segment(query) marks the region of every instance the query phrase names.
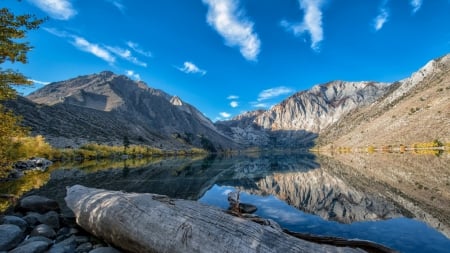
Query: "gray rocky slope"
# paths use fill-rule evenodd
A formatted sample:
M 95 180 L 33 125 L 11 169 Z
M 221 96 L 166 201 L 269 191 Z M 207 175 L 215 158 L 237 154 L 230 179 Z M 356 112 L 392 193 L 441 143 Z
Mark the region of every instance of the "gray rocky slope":
M 128 137 L 132 143 L 143 144 L 166 148 L 173 148 L 195 146 L 201 147 L 206 143 L 214 143 L 216 149 L 234 147 L 233 141 L 219 132 L 211 121 L 195 108 L 177 97 L 168 95 L 162 91 L 148 87 L 145 83 L 134 81 L 125 76 L 106 71 L 98 74 L 82 76 L 65 81 L 50 84 L 29 95 L 14 102 L 10 102 L 8 106 L 24 117 L 24 124 L 31 127 L 33 133 L 44 135 L 49 142 L 56 146 L 76 146 L 89 142 L 96 142 L 110 144 L 122 144 L 124 136 Z
M 317 136 L 319 145 L 330 144 L 340 138 L 340 145 L 347 145 L 354 146 L 363 142 L 368 145 L 377 141 L 380 136 L 386 136 L 382 144 L 420 141 L 430 141 L 436 138 L 447 142 L 450 126 L 450 103 L 449 96 L 450 88 L 449 84 L 450 54 L 429 62 L 423 67 L 409 77 L 394 83 L 333 81 L 315 86 L 308 90 L 299 92 L 293 95 L 266 111 L 260 110 L 242 114 L 228 121 L 217 122 L 216 125 L 226 134 L 232 137 L 235 141 L 243 144 L 270 147 L 309 147 L 315 144 Z M 374 129 L 372 135 L 361 135 L 369 129 Z M 390 128 L 389 135 L 385 130 L 386 126 Z M 354 140 L 350 144 L 347 140 Z
M 284 146 L 299 147 L 312 145 L 312 142 L 322 130 L 326 128 L 354 109 L 363 106 L 367 105 L 373 102 L 385 93 L 389 86 L 389 84 L 373 82 L 355 82 L 333 81 L 328 83 L 315 86 L 309 90 L 298 92 L 285 100 L 266 111 L 258 111 L 246 113 L 235 118 L 229 121 L 218 122 L 217 124 L 222 131 L 233 137 L 236 141 L 253 145 L 268 146 Z

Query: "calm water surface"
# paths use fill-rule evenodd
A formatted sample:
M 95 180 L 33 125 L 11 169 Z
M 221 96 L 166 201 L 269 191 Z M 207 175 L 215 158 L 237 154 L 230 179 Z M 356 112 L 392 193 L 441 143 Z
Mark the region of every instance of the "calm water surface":
M 23 194 L 27 192 L 37 194 L 45 195 L 58 200 L 62 205 L 66 186 L 81 184 L 92 187 L 133 192 L 149 192 L 167 195 L 171 197 L 195 200 L 223 208 L 228 208 L 227 194 L 232 191 L 240 191 L 242 202 L 250 203 L 258 207 L 257 215 L 275 220 L 283 227 L 293 231 L 323 235 L 370 240 L 386 245 L 402 252 L 450 252 L 450 155 L 448 154 L 434 155 L 398 154 L 345 154 L 330 156 L 307 154 L 273 155 L 261 154 L 226 157 L 176 158 L 152 160 L 137 163 L 129 161 L 114 164 L 93 162 L 79 165 L 60 165 L 44 173 L 31 173 L 16 182 L 0 183 L 0 193 Z

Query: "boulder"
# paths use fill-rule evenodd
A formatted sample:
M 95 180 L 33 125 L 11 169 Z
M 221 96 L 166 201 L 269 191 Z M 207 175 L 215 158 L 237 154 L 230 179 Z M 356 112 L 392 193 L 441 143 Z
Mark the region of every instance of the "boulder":
M 22 245 L 8 252 L 9 253 L 42 253 L 46 252 L 46 251 L 49 246 L 49 245 L 47 242 L 40 240 L 36 241 L 33 241 Z
M 56 233 L 53 228 L 45 224 L 40 224 L 34 228 L 30 234 L 30 236 L 41 236 L 46 237 L 52 239 L 56 237 Z
M 94 249 L 88 252 L 91 253 L 121 253 L 120 251 L 112 247 L 101 247 Z
M 2 224 L 4 225 L 0 225 L 0 251 L 7 251 L 12 249 L 18 245 L 20 244 L 24 237 L 24 235 L 20 227 L 16 225 L 12 224 Z
M 37 212 L 42 214 L 51 211 L 55 211 L 59 210 L 59 206 L 57 202 L 54 200 L 41 196 L 36 195 L 32 195 L 30 196 L 24 197 L 24 198 L 20 200 L 18 208 L 23 211 L 28 211 Z
M 5 215 L 7 216 L 3 216 L 2 221 L 3 224 L 13 224 L 18 226 L 21 230 L 23 232 L 25 231 L 28 225 L 28 223 L 23 219 L 19 217 L 15 216 Z

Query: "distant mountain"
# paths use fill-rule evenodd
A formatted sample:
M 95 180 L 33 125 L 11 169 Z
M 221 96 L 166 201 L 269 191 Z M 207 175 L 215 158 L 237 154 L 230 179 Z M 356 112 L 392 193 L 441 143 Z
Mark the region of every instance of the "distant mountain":
M 218 131 L 212 122 L 194 107 L 184 102 L 178 97 L 169 95 L 162 91 L 148 87 L 144 82 L 134 81 L 125 76 L 106 71 L 98 74 L 88 75 L 50 84 L 29 95 L 16 101 L 9 102 L 8 105 L 24 117 L 24 124 L 31 127 L 33 133 L 44 135 L 50 143 L 56 146 L 78 146 L 87 142 L 94 142 L 116 144 L 122 144 L 123 139 L 126 135 L 132 143 L 145 144 L 166 148 L 188 147 L 193 146 L 201 147 L 206 144 L 209 148 L 218 149 L 235 147 L 233 141 Z
M 450 54 L 431 61 L 410 77 L 390 85 L 383 96 L 370 105 L 358 108 L 343 117 L 320 134 L 317 142 L 319 146 L 364 147 L 371 145 L 379 147 L 383 145 L 410 145 L 416 142 L 429 142 L 436 139 L 444 143 L 450 143 Z
M 238 116 L 229 121 L 224 121 L 217 123 L 218 127 L 225 133 L 229 135 L 237 141 L 243 143 L 249 143 L 254 145 L 292 147 L 311 146 L 315 138 L 326 128 L 354 109 L 367 105 L 375 101 L 387 91 L 389 87 L 387 83 L 367 82 L 356 82 L 334 81 L 324 84 L 315 86 L 309 90 L 296 93 L 290 97 L 266 111 L 258 111 L 246 113 Z
M 125 76 L 107 72 L 79 77 L 65 81 L 50 84 L 24 98 L 6 103 L 24 117 L 24 124 L 30 126 L 34 134 L 42 134 L 55 146 L 76 146 L 88 142 L 120 144 L 126 135 L 132 142 L 164 147 L 178 147 L 201 146 L 213 149 L 242 148 L 255 146 L 273 148 L 309 148 L 316 144 L 322 147 L 338 146 L 343 147 L 358 147 L 408 144 L 438 140 L 446 143 L 450 143 L 450 54 L 431 61 L 410 77 L 394 83 L 333 81 L 315 86 L 308 90 L 296 93 L 268 110 L 246 112 L 230 120 L 213 123 L 194 107 L 184 102 L 178 97 L 169 95 L 162 91 L 148 87 L 145 83 L 134 81 Z
M 306 91 L 302 91 L 295 94 L 266 111 L 247 112 L 228 121 L 217 122 L 216 124 L 220 130 L 242 144 L 270 147 L 311 147 L 316 143 L 322 146 L 333 145 L 354 147 L 368 145 L 401 144 L 430 141 L 436 139 L 450 143 L 450 75 L 449 70 L 450 54 L 441 58 L 431 61 L 409 78 L 393 83 L 332 81 L 328 83 L 317 85 Z

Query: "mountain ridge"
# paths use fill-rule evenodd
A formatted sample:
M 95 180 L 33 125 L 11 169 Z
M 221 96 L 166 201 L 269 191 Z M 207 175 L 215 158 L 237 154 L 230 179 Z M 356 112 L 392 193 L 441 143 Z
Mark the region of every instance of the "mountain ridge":
M 416 141 L 430 141 L 436 138 L 450 144 L 450 54 L 430 61 L 409 77 L 393 83 L 386 83 L 370 81 L 352 82 L 338 80 L 316 85 L 307 90 L 300 91 L 288 97 L 270 109 L 245 112 L 227 121 L 219 121 L 214 123 L 193 106 L 185 102 L 179 97 L 170 95 L 161 90 L 155 89 L 140 81 L 134 81 L 123 75 L 117 75 L 109 71 L 104 71 L 97 74 L 86 75 L 47 85 L 24 98 L 6 103 L 19 114 L 24 115 L 24 124 L 31 127 L 33 134 L 42 134 L 55 146 L 78 146 L 88 142 L 97 142 L 110 144 L 120 144 L 124 135 L 130 135 L 132 142 L 167 147 L 209 146 L 214 150 L 243 149 L 250 147 L 275 148 L 309 148 L 315 145 L 326 147 L 337 146 L 360 146 L 408 143 Z
M 59 147 L 64 146 L 78 146 L 88 142 L 97 142 L 116 145 L 121 144 L 124 136 L 128 136 L 132 143 L 171 148 L 195 147 L 203 147 L 205 142 L 214 143 L 217 149 L 235 148 L 234 142 L 217 130 L 213 123 L 194 107 L 177 97 L 171 96 L 160 90 L 154 89 L 139 81 L 134 81 L 123 75 L 117 75 L 107 70 L 98 74 L 85 75 L 59 82 L 49 84 L 26 97 L 9 103 L 15 111 L 24 116 L 24 123 L 32 128 L 32 133 L 44 135 L 52 145 Z M 65 129 L 65 131 L 57 130 L 55 125 Z M 53 121 L 53 125 L 48 123 Z

